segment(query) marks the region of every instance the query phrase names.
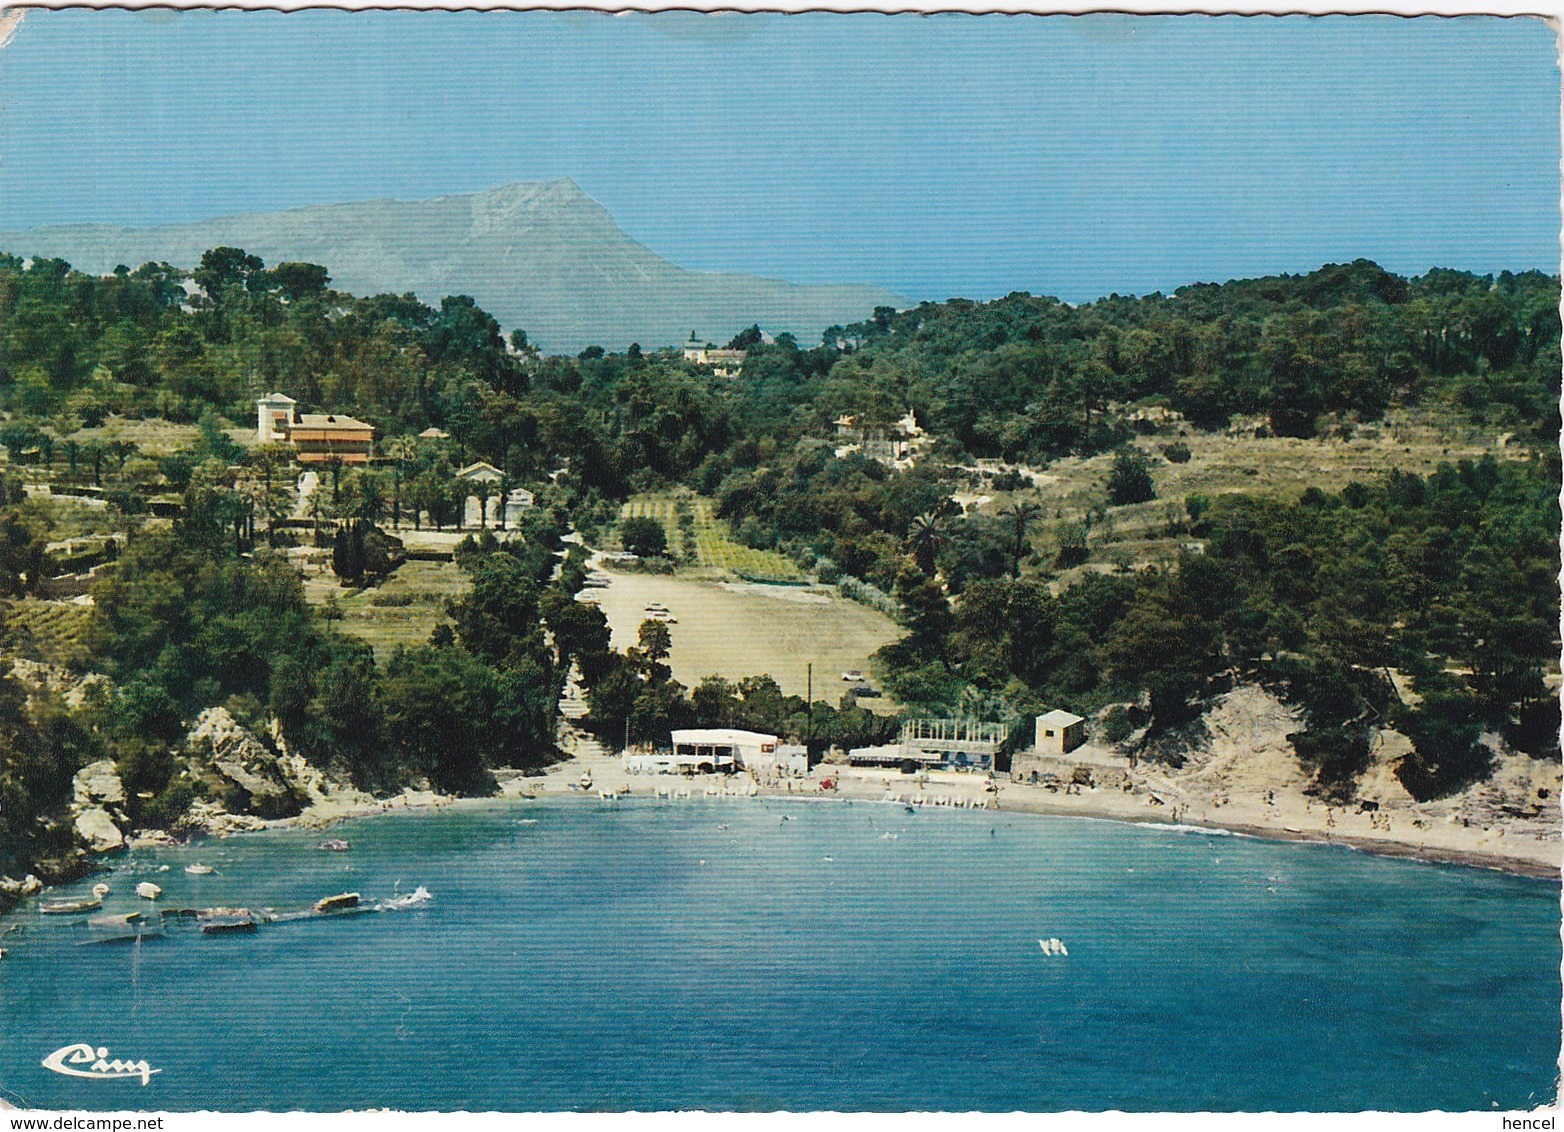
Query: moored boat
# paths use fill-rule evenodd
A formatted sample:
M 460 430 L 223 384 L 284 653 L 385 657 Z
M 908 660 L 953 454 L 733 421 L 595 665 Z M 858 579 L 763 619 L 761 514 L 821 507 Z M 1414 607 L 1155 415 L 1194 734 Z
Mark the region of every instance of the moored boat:
M 76 914 L 101 908 L 102 903 L 101 899 L 90 899 L 63 900 L 47 902 L 40 905 L 39 909 L 40 913 L 48 915 L 55 915 Z
M 323 898 L 317 901 L 313 907 L 315 913 L 326 913 L 345 910 L 358 907 L 362 895 L 356 892 L 351 892 Z

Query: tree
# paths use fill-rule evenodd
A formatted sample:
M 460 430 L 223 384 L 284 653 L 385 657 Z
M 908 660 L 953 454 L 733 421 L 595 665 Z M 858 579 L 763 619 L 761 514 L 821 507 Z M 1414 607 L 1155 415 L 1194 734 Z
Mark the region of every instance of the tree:
M 269 273 L 270 280 L 289 302 L 297 302 L 308 297 L 317 297 L 327 288 L 329 277 L 326 267 L 306 262 L 284 262 L 276 265 Z
M 386 509 L 385 497 L 380 477 L 374 473 L 364 472 L 358 478 L 358 500 L 355 508 L 356 516 L 371 523 L 375 523 L 384 516 Z
M 465 486 L 469 495 L 476 498 L 479 502 L 480 530 L 487 530 L 487 502 L 495 496 L 495 485 L 487 480 L 477 478 Z
M 416 438 L 404 434 L 391 440 L 387 446 L 387 452 L 395 462 L 393 482 L 392 517 L 393 527 L 401 527 L 402 487 L 408 462 L 417 457 L 418 447 Z M 415 503 L 415 530 L 418 524 L 417 508 Z
M 263 444 L 251 451 L 251 464 L 258 476 L 262 510 L 267 517 L 269 531 L 278 516 L 278 512 L 274 507 L 275 491 L 274 477 L 277 471 L 287 463 L 287 456 L 282 448 L 275 444 Z
M 1123 448 L 1114 456 L 1107 482 L 1110 503 L 1117 506 L 1149 501 L 1156 497 L 1149 458 L 1135 448 Z
M 341 476 L 344 465 L 343 459 L 337 455 L 329 455 L 325 462 L 332 479 L 332 502 L 336 505 L 340 500 L 340 494 Z
M 1401 761 L 1395 770 L 1398 777 L 1417 800 L 1427 800 L 1449 794 L 1486 775 L 1490 767 L 1491 753 L 1477 741 L 1482 729 L 1476 696 L 1440 674 L 1428 681 L 1429 687 L 1419 680 L 1418 685 L 1427 688 L 1417 709 L 1402 710 L 1399 727 L 1413 743 L 1414 752 Z
M 655 619 L 645 619 L 639 626 L 637 647 L 638 659 L 642 662 L 648 682 L 657 683 L 668 678 L 671 672 L 662 662 L 669 656 L 672 643 L 670 630 L 665 622 Z
M 0 444 L 6 448 L 12 463 L 20 463 L 25 452 L 40 445 L 43 432 L 37 425 L 29 421 L 20 420 L 10 422 L 0 429 Z
M 1012 577 L 1019 579 L 1021 561 L 1028 546 L 1028 537 L 1033 526 L 1042 515 L 1043 509 L 1038 503 L 1027 501 L 1017 501 L 1009 506 L 1000 509 L 999 515 L 1011 525 L 1013 537 L 1012 546 Z
M 631 517 L 620 520 L 619 527 L 621 541 L 626 550 L 641 557 L 653 557 L 665 554 L 667 547 L 666 533 L 662 524 L 655 519 L 644 517 Z
M 401 763 L 426 776 L 436 789 L 452 793 L 492 794 L 495 782 L 485 765 L 487 756 L 502 748 L 504 740 L 494 724 L 498 697 L 495 672 L 463 649 L 423 647 L 398 651 L 387 666 L 383 686 L 386 734 Z
M 363 525 L 357 521 L 338 524 L 333 544 L 333 570 L 344 584 L 356 586 L 363 581 L 366 562 Z
M 508 501 L 515 486 L 515 480 L 507 473 L 502 473 L 495 485 L 498 503 L 496 517 L 497 529 L 503 532 L 507 529 L 507 523 Z
M 935 511 L 925 511 L 914 518 L 909 526 L 907 548 L 917 566 L 926 576 L 933 577 L 937 570 L 936 559 L 938 550 L 949 541 L 942 515 Z
M 477 558 L 470 567 L 472 588 L 452 609 L 458 636 L 466 649 L 488 663 L 497 665 L 535 659 L 543 653 L 537 585 L 521 561 L 509 553 L 493 552 Z

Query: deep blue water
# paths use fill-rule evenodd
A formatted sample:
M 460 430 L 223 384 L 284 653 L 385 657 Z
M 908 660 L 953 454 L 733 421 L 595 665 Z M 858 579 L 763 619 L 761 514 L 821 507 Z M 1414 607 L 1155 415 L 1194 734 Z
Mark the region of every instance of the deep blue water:
M 435 900 L 417 911 L 263 926 L 255 936 L 204 937 L 186 932 L 136 945 L 76 946 L 79 928 L 22 905 L 0 974 L 0 1096 L 48 1109 L 669 1109 L 1304 1110 L 1521 1108 L 1554 1098 L 1561 1038 L 1558 885 L 1474 870 L 1372 858 L 1346 850 L 1033 815 L 905 810 L 881 805 L 701 799 L 679 803 L 564 800 L 370 819 L 343 827 L 351 853 L 318 852 L 319 834 L 291 830 L 126 856 L 106 879 L 115 888 L 105 911 L 149 907 L 132 895 L 135 880 L 154 874 L 168 906 L 231 904 L 291 908 L 349 888 L 372 898 L 426 884 Z M 49 1051 L 81 1040 L 162 1069 L 150 1082 L 73 1080 L 40 1067 Z M 1070 955 L 1046 957 L 1037 941 L 1061 937 Z M 218 867 L 211 877 L 183 873 L 194 860 Z

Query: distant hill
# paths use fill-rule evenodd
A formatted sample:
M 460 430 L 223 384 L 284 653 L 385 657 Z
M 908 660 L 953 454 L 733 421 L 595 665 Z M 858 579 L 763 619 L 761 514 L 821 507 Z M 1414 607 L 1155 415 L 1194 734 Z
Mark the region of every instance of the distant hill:
M 692 332 L 722 342 L 755 321 L 772 333 L 791 331 L 805 346 L 815 343 L 824 327 L 866 319 L 877 305 L 905 306 L 901 297 L 877 287 L 854 285 L 804 286 L 747 275 L 694 272 L 669 262 L 626 235 L 602 206 L 568 180 L 511 185 L 477 194 L 444 196 L 414 203 L 389 200 L 307 207 L 276 213 L 253 213 L 194 223 L 150 228 L 119 228 L 103 225 L 56 226 L 0 234 L 0 249 L 19 255 L 62 257 L 81 270 L 97 273 L 157 260 L 190 269 L 211 246 L 230 245 L 262 257 L 266 262 L 305 261 L 327 266 L 335 288 L 359 294 L 412 292 L 431 304 L 449 294 L 469 294 L 508 329 L 520 327 L 544 351 L 573 352 L 593 343 L 615 351 L 637 341 L 646 349 L 683 342 Z

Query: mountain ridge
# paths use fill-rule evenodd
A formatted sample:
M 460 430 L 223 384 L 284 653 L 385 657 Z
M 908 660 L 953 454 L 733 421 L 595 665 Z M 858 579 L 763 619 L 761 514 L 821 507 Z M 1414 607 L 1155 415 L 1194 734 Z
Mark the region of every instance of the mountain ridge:
M 82 270 L 102 274 L 121 264 L 165 261 L 188 270 L 210 246 L 236 245 L 268 263 L 301 260 L 326 266 L 335 288 L 358 294 L 413 292 L 430 304 L 449 294 L 469 294 L 508 329 L 520 327 L 540 349 L 572 352 L 592 343 L 619 350 L 636 341 L 648 348 L 679 343 L 692 332 L 721 341 L 754 322 L 812 344 L 827 326 L 865 319 L 879 305 L 904 306 L 901 296 L 869 284 L 802 285 L 746 274 L 698 272 L 670 262 L 621 230 L 606 209 L 568 177 L 545 182 L 517 182 L 476 193 L 446 194 L 413 202 L 392 198 L 300 206 L 276 212 L 255 211 L 181 224 L 129 228 L 103 224 L 56 225 L 0 234 L 0 248 L 15 254 L 64 258 Z

